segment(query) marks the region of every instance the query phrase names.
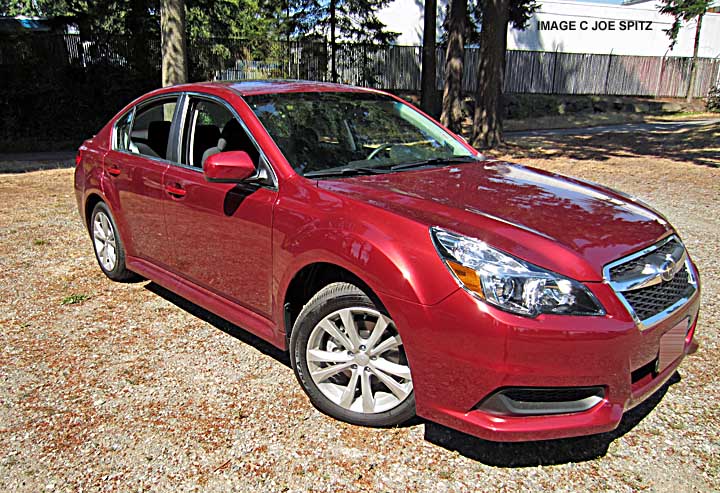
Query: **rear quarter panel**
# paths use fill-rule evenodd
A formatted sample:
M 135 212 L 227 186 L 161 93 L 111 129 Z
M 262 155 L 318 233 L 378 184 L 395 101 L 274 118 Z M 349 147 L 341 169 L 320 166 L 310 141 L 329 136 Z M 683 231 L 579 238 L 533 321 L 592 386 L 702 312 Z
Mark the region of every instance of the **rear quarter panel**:
M 104 140 L 102 134 L 97 136 L 84 142 L 78 151 L 80 156 L 75 168 L 74 179 L 74 186 L 77 204 L 80 215 L 86 227 L 87 227 L 89 219 L 86 214 L 85 206 L 90 195 L 97 194 L 103 198 L 102 185 L 104 158 L 108 148 L 102 144 Z

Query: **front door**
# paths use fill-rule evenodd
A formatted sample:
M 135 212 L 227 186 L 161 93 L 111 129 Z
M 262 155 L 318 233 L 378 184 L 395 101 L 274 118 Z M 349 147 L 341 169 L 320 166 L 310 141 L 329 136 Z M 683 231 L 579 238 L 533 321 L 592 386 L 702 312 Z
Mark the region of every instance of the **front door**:
M 246 150 L 259 166 L 260 154 L 243 127 L 223 102 L 193 96 L 188 103 L 178 165 L 171 165 L 164 176 L 164 188 L 172 192 L 164 207 L 168 237 L 174 251 L 170 267 L 176 274 L 265 316 L 271 315 L 271 287 L 272 265 L 271 254 L 272 210 L 278 193 L 273 185 L 211 183 L 206 181 L 202 172 L 202 162 L 217 151 Z

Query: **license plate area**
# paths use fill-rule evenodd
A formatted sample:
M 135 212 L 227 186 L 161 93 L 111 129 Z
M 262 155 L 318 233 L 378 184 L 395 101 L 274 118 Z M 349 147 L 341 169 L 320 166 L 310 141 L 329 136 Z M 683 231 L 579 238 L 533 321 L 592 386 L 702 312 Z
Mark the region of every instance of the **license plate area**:
M 658 373 L 663 371 L 682 355 L 684 351 L 685 341 L 690 320 L 686 318 L 663 335 L 660 339 L 660 343 L 658 359 L 658 365 L 657 369 Z

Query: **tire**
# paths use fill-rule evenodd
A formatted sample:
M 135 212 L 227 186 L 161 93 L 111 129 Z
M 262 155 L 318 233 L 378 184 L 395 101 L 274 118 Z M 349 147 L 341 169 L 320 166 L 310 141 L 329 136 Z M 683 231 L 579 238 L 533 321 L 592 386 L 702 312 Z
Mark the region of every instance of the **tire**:
M 304 307 L 293 326 L 290 342 L 290 357 L 297 379 L 315 407 L 322 412 L 339 420 L 358 425 L 373 427 L 387 427 L 400 425 L 415 416 L 415 399 L 409 367 L 400 337 L 394 323 L 383 307 L 377 306 L 359 287 L 346 283 L 333 283 L 320 290 Z
M 101 269 L 105 275 L 113 281 L 126 282 L 141 280 L 140 276 L 127 269 L 125 263 L 125 250 L 112 214 L 104 202 L 98 202 L 92 211 L 89 226 L 89 230 L 96 258 Z

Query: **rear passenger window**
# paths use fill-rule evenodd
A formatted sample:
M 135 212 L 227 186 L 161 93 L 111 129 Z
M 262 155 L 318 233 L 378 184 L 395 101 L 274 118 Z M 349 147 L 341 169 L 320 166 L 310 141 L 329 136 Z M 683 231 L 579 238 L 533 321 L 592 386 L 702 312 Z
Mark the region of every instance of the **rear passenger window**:
M 209 156 L 222 152 L 240 150 L 247 152 L 256 164 L 259 157 L 258 151 L 245 130 L 228 108 L 219 103 L 198 98 L 191 99 L 186 127 L 181 163 L 201 169 L 205 161 Z
M 134 112 L 132 109 L 129 112 L 118 120 L 115 126 L 115 134 L 114 147 L 116 150 L 129 151 L 131 146 L 130 135 Z
M 138 108 L 136 112 L 130 135 L 130 142 L 128 151 L 151 157 L 166 159 L 172 121 L 177 103 L 177 97 L 156 101 Z

